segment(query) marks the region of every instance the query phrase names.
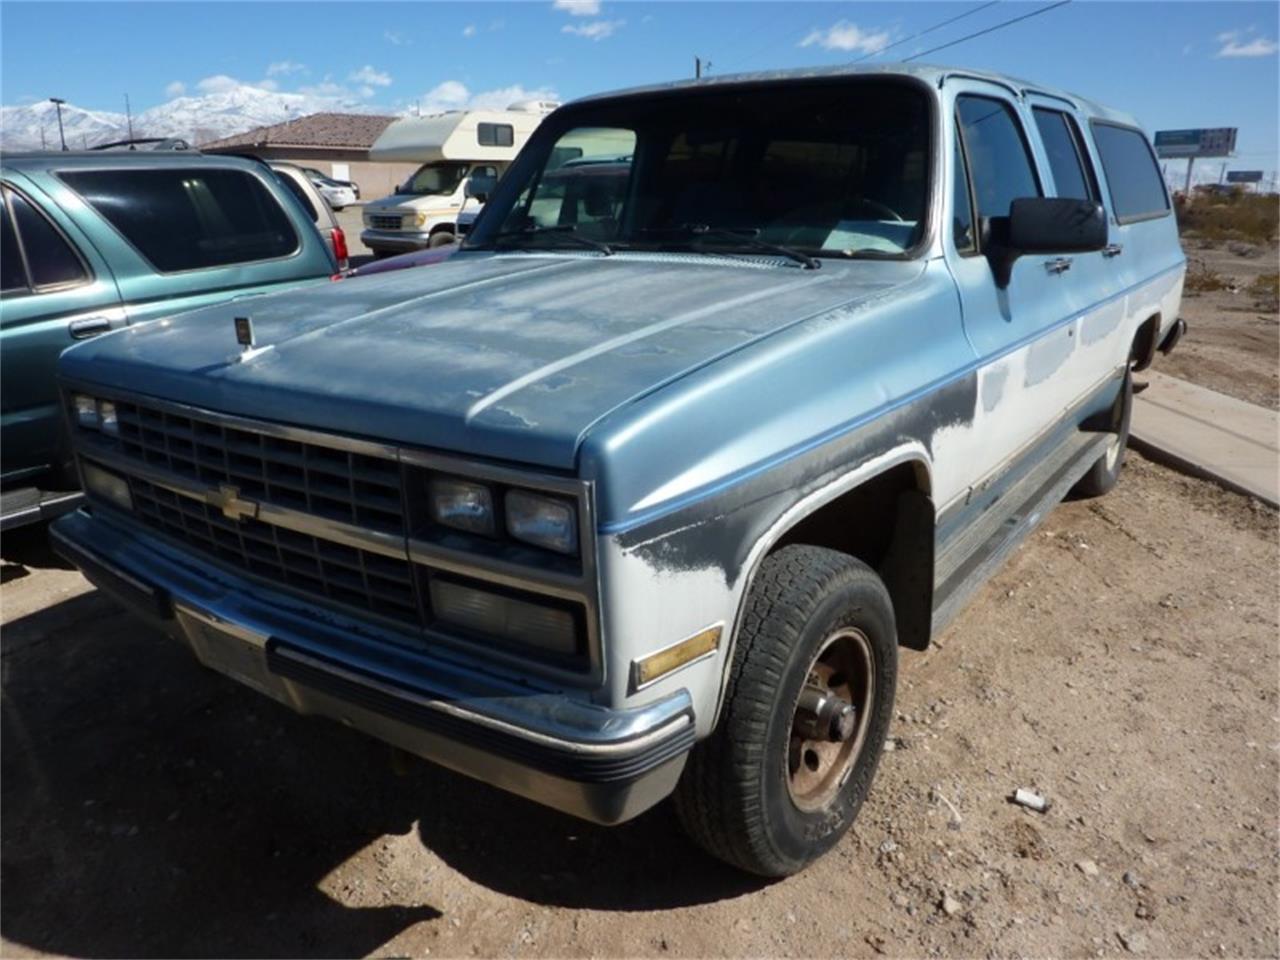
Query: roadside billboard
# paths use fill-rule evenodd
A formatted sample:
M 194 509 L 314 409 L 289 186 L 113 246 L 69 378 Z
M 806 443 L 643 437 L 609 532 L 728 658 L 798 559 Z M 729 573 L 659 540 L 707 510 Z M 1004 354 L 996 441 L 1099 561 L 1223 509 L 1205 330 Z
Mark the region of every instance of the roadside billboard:
M 1155 133 L 1154 144 L 1158 157 L 1165 158 L 1227 157 L 1235 150 L 1237 128 L 1198 128 L 1194 129 L 1159 131 Z
M 1226 173 L 1226 182 L 1231 183 L 1260 183 L 1263 177 L 1263 171 L 1259 170 L 1231 170 Z

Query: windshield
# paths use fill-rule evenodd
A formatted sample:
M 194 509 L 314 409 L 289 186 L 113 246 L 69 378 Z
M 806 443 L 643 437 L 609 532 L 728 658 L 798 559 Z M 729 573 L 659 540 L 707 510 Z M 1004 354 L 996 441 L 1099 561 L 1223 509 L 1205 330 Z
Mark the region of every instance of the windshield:
M 928 193 L 929 107 L 925 91 L 907 83 L 847 79 L 837 83 L 782 84 L 734 90 L 697 90 L 672 96 L 628 99 L 583 106 L 543 125 L 480 220 L 468 246 L 476 247 L 519 240 L 526 246 L 567 233 L 608 244 L 611 249 L 722 248 L 760 252 L 765 243 L 826 257 L 903 255 L 922 239 Z
M 468 168 L 466 164 L 456 163 L 434 163 L 421 166 L 404 185 L 398 193 L 413 195 L 451 195 L 465 177 Z

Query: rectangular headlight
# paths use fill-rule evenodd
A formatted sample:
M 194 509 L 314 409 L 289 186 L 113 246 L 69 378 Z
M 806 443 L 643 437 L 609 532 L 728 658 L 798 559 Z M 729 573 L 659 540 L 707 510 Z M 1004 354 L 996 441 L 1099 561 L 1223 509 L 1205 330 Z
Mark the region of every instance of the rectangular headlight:
M 85 462 L 82 466 L 82 474 L 86 489 L 90 492 L 98 495 L 124 510 L 132 510 L 133 505 L 128 483 L 124 478 L 93 463 Z
M 95 398 L 81 394 L 75 394 L 72 399 L 77 422 L 79 426 L 88 429 L 98 429 L 99 423 L 98 405 Z
M 492 491 L 482 484 L 444 477 L 432 477 L 429 482 L 429 508 L 432 519 L 441 525 L 488 537 L 495 536 L 496 528 Z
M 102 400 L 98 406 L 99 426 L 103 433 L 113 436 L 119 436 L 119 428 L 116 405 L 110 401 Z
M 434 616 L 443 623 L 474 632 L 562 654 L 575 654 L 578 648 L 575 618 L 569 610 L 530 602 L 433 576 L 430 582 L 430 599 Z
M 505 513 L 508 532 L 519 540 L 565 554 L 575 554 L 578 549 L 578 536 L 576 508 L 573 502 L 520 490 L 511 490 L 505 496 Z

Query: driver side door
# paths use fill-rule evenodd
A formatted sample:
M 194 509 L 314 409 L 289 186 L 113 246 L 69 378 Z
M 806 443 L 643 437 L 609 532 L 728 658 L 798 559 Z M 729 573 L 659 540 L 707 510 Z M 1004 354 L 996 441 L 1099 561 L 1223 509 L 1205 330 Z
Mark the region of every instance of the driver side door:
M 1040 438 L 1060 422 L 1073 397 L 1070 360 L 1077 346 L 1067 257 L 1027 255 L 1014 262 L 1008 284 L 1001 287 L 987 255 L 1001 218 L 1008 218 L 1013 199 L 1046 195 L 1045 179 L 1036 164 L 1035 131 L 1026 112 L 1010 91 L 996 84 L 975 81 L 957 84 L 951 104 L 956 127 L 951 142 L 953 213 L 946 256 L 960 295 L 964 330 L 977 355 L 978 399 L 974 431 L 952 442 L 968 448 L 950 452 L 970 465 L 970 490 L 981 489 L 1013 471 Z

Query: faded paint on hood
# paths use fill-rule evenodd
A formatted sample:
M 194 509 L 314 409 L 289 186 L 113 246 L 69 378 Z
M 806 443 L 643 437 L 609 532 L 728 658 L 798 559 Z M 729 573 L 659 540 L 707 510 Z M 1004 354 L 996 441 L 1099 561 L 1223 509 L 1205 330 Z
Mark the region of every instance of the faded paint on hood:
M 572 470 L 580 440 L 610 411 L 762 337 L 828 310 L 875 298 L 921 274 L 922 264 L 905 262 L 832 263 L 816 271 L 747 258 L 622 254 L 614 255 L 467 254 L 425 270 L 410 270 L 264 297 L 245 298 L 91 340 L 62 354 L 60 376 L 250 417 L 448 451 Z M 259 354 L 241 363 L 231 318 L 247 314 L 253 318 Z

